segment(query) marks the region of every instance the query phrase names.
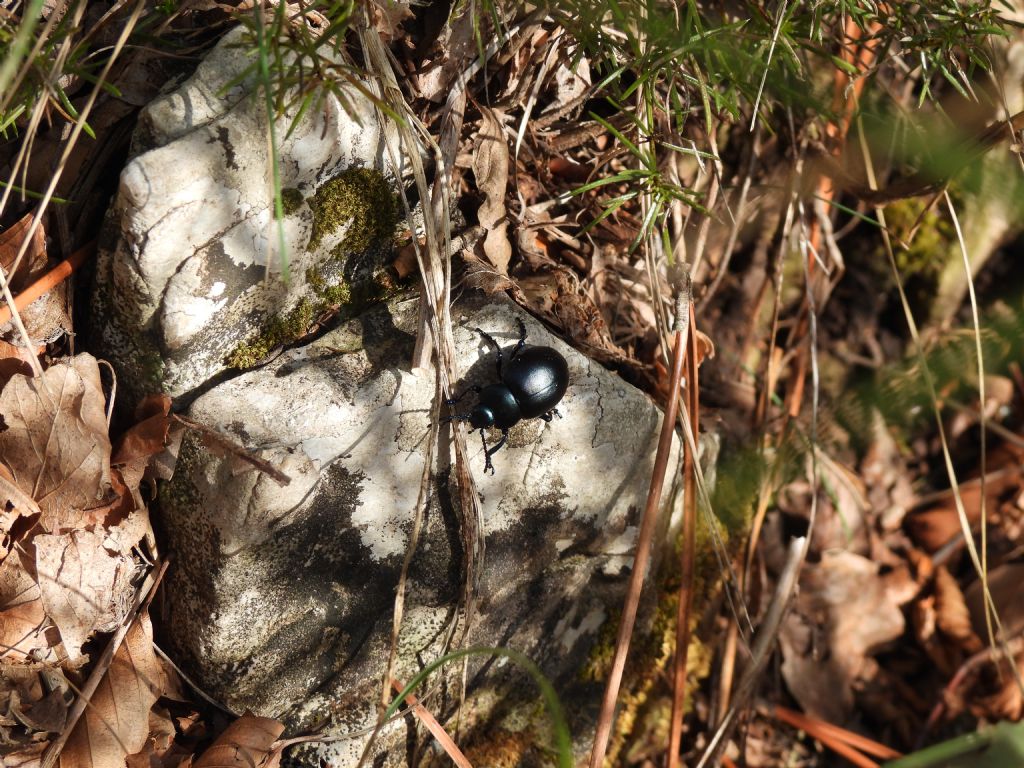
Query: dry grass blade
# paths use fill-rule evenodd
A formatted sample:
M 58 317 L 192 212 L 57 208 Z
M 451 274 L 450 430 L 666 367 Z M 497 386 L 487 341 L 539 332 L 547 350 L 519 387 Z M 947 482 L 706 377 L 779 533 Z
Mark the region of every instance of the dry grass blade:
M 603 765 L 614 719 L 614 712 L 622 679 L 650 555 L 651 542 L 660 507 L 661 495 L 670 454 L 679 400 L 678 396 L 687 349 L 690 296 L 688 278 L 676 301 L 676 327 L 674 333 L 673 358 L 668 390 L 670 394 L 663 420 L 647 500 L 643 514 L 629 583 L 617 633 L 615 651 L 600 710 L 589 764 L 591 768 L 599 768 Z
M 420 704 L 414 695 L 410 694 L 405 697 L 406 702 L 415 716 L 421 721 L 455 765 L 459 768 L 473 768 L 471 763 L 448 734 L 443 727 L 429 711 Z M 400 693 L 405 689 L 405 685 L 393 678 L 391 684 L 395 691 Z
M 797 537 L 790 540 L 785 565 L 779 577 L 772 600 L 758 629 L 751 652 L 751 658 L 737 686 L 730 706 L 710 741 L 696 768 L 717 765 L 728 741 L 729 736 L 737 724 L 739 711 L 749 699 L 775 645 L 781 623 L 785 616 L 797 583 L 800 567 L 804 559 L 809 538 Z
M 695 437 L 684 446 L 684 515 L 682 529 L 682 544 L 680 552 L 680 582 L 676 627 L 676 643 L 673 680 L 673 692 L 668 759 L 668 768 L 675 768 L 679 765 L 686 690 L 690 618 L 693 595 L 697 505 L 696 463 L 698 459 L 689 446 L 696 444 L 696 436 L 699 432 L 699 390 L 698 373 L 699 369 L 695 312 L 692 304 L 689 309 L 690 315 L 687 362 L 687 388 L 686 392 L 688 416 L 687 422 Z
M 422 321 L 413 362 L 414 369 L 429 368 L 431 350 L 436 357 L 437 377 L 429 442 L 432 447 L 438 438 L 440 401 L 451 397 L 457 372 L 449 308 L 450 284 L 451 280 L 449 206 L 451 160 L 433 141 L 405 100 L 383 41 L 363 14 L 357 30 L 368 70 L 376 75 L 382 102 L 395 114 L 400 146 L 396 145 L 390 134 L 386 135 L 387 149 L 396 168 L 401 166 L 400 158 L 409 160 L 420 199 L 425 202 L 423 222 L 426 245 L 425 253 L 414 235 L 412 242 L 423 281 Z M 462 624 L 464 636 L 472 620 L 475 590 L 482 568 L 484 537 L 478 496 L 471 476 L 464 428 L 455 429 L 456 474 L 459 489 L 464 566 L 463 600 L 465 615 Z M 449 154 L 453 155 L 461 128 L 465 97 L 464 83 L 460 81 L 450 92 L 446 107 L 447 130 L 441 135 Z M 434 185 L 428 185 L 420 150 L 421 142 L 432 149 L 437 164 Z M 365 763 L 381 723 L 368 741 L 360 761 Z M 450 643 L 459 624 L 459 616 L 455 612 L 448 637 Z M 408 220 L 413 220 L 411 209 L 404 192 L 400 195 Z M 393 630 L 400 629 L 401 601 L 399 596 Z M 427 482 L 432 468 L 429 463 L 425 465 L 421 488 Z M 393 634 L 390 657 L 393 661 L 396 638 Z M 387 684 L 385 679 L 383 688 L 386 696 Z
M 894 248 L 886 227 L 884 209 L 876 206 L 875 215 L 880 224 L 883 243 L 898 292 L 904 317 L 907 323 L 935 420 L 945 467 L 968 553 L 975 571 L 983 585 L 986 622 L 991 621 L 996 629 L 997 640 L 1005 647 L 1006 640 L 1000 618 L 986 582 L 986 570 L 971 533 L 969 519 L 954 465 L 934 379 L 927 361 L 923 343 L 903 283 L 896 260 Z M 860 147 L 869 184 L 872 188 L 878 188 L 871 155 L 863 129 L 859 131 Z M 1016 664 L 1011 664 L 1017 684 L 1024 692 L 1024 681 Z M 1008 653 L 1007 659 L 1013 661 Z
M 963 261 L 971 306 L 977 367 L 978 398 L 983 407 L 987 401 L 986 394 L 985 372 L 978 304 L 970 263 L 970 259 L 960 223 L 948 191 L 944 191 L 943 196 L 953 223 Z M 984 417 L 979 419 L 979 439 L 980 508 L 978 512 L 980 525 L 981 567 L 980 577 L 983 589 L 987 591 L 988 558 L 987 533 L 986 487 L 987 461 L 986 433 L 988 420 Z M 991 612 L 985 611 L 986 627 L 990 644 L 995 644 Z M 965 530 L 964 535 L 969 537 L 969 530 Z

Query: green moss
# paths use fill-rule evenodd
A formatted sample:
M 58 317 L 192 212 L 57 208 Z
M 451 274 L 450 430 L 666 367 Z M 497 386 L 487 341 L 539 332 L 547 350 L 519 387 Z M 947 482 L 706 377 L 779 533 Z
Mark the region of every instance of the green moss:
M 351 292 L 347 283 L 343 281 L 333 285 L 329 284 L 318 267 L 310 267 L 306 273 L 307 280 L 312 290 L 320 300 L 318 309 L 325 310 L 351 302 Z
M 388 183 L 378 170 L 366 168 L 351 168 L 322 185 L 308 202 L 314 213 L 313 231 L 307 248 L 313 251 L 325 238 L 347 223 L 349 227 L 334 254 L 339 256 L 366 251 L 372 246 L 393 239 L 398 220 L 398 215 L 395 197 Z
M 302 205 L 304 201 L 302 193 L 297 188 L 283 188 L 281 191 L 282 205 L 285 216 L 295 213 Z
M 228 358 L 228 365 L 239 368 L 247 368 L 259 364 L 276 347 L 292 342 L 304 335 L 311 326 L 317 315 L 317 307 L 307 299 L 303 298 L 290 312 L 274 318 L 263 332 L 251 341 L 240 344 Z
M 247 368 L 261 363 L 274 348 L 299 340 L 307 333 L 316 317 L 340 307 L 355 312 L 384 296 L 391 288 L 382 269 L 373 270 L 372 264 L 361 274 L 357 269 L 352 277 L 344 270 L 348 254 L 358 254 L 392 239 L 398 220 L 396 200 L 387 182 L 378 170 L 354 168 L 345 171 L 319 188 L 313 197 L 304 201 L 298 189 L 282 189 L 286 213 L 290 213 L 306 201 L 314 213 L 313 232 L 308 247 L 312 251 L 331 233 L 344 225 L 349 225 L 341 242 L 321 264 L 309 268 L 305 273 L 309 292 L 290 312 L 270 320 L 255 337 L 239 345 L 226 359 L 230 367 Z
M 895 253 L 897 265 L 903 278 L 921 277 L 927 279 L 935 279 L 944 266 L 956 237 L 953 227 L 948 217 L 938 215 L 933 207 L 921 215 L 921 202 L 915 199 L 899 200 L 887 207 L 885 212 L 887 226 L 896 236 L 905 241 L 910 237 L 915 226 L 917 230 L 907 248 L 898 248 Z

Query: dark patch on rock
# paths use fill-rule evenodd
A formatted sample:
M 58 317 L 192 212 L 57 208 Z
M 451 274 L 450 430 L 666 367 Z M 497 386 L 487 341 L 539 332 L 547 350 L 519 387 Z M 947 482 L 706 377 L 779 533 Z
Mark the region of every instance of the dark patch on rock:
M 216 130 L 216 138 L 211 137 L 209 143 L 219 142 L 225 154 L 225 163 L 227 167 L 233 170 L 238 170 L 239 168 L 235 158 L 235 152 L 230 138 L 230 134 L 228 128 L 224 126 L 218 126 Z
M 217 282 L 224 283 L 224 291 L 216 298 L 234 300 L 246 291 L 262 282 L 265 278 L 265 268 L 257 264 L 240 265 L 225 252 L 223 241 L 213 241 L 205 250 L 200 270 L 200 295 L 208 295 Z

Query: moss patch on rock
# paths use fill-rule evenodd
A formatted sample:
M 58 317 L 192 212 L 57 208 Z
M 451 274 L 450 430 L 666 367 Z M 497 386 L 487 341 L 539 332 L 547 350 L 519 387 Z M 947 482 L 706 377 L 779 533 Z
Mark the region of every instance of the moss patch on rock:
M 319 246 L 325 238 L 347 223 L 348 228 L 335 254 L 364 252 L 373 246 L 392 239 L 398 222 L 398 214 L 395 197 L 390 186 L 378 170 L 367 168 L 350 168 L 321 186 L 308 202 L 314 214 L 312 234 L 307 248 L 312 250 Z
M 302 194 L 297 188 L 282 188 L 281 193 L 283 211 L 286 216 L 295 213 L 301 206 L 305 202 Z
M 378 279 L 380 268 L 374 258 L 359 260 L 357 255 L 370 251 L 375 258 L 377 248 L 392 241 L 398 221 L 396 198 L 384 176 L 378 170 L 367 168 L 350 168 L 322 185 L 311 198 L 305 199 L 298 189 L 288 188 L 282 190 L 285 214 L 292 214 L 305 203 L 309 205 L 313 213 L 313 229 L 307 250 L 315 250 L 325 238 L 344 226 L 348 226 L 340 243 L 327 255 L 318 257 L 319 263 L 306 269 L 307 294 L 291 310 L 269 320 L 255 337 L 239 345 L 227 358 L 227 364 L 236 368 L 250 368 L 264 361 L 274 348 L 293 343 L 306 335 L 318 317 L 342 307 L 351 312 L 356 312 L 384 296 L 394 287 Z M 356 267 L 365 262 L 368 266 L 361 271 Z
M 310 287 L 320 300 L 323 310 L 349 303 L 351 299 L 351 291 L 349 285 L 344 281 L 333 284 L 329 283 L 319 268 L 313 266 L 307 270 L 306 275 Z
M 228 365 L 238 368 L 248 368 L 256 365 L 266 358 L 270 351 L 279 346 L 292 342 L 304 335 L 312 325 L 317 313 L 315 305 L 304 297 L 291 311 L 272 319 L 262 333 L 252 340 L 241 344 L 229 356 L 227 360 Z

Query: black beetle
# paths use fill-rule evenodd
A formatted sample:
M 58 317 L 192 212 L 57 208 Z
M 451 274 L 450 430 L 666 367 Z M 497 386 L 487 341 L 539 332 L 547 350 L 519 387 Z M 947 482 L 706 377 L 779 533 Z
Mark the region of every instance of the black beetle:
M 490 458 L 506 443 L 509 429 L 521 420 L 535 418 L 551 421 L 552 417 L 559 414 L 555 408 L 566 392 L 569 381 L 567 362 L 561 354 L 550 347 L 526 346 L 526 327 L 522 320 L 517 318 L 521 337 L 509 356 L 508 364 L 503 366 L 503 351 L 493 337 L 478 328 L 474 330 L 496 348 L 496 368 L 500 383 L 472 387 L 457 398 L 447 401 L 449 406 L 454 405 L 471 391 L 479 393 L 478 402 L 468 414 L 454 414 L 449 419 L 468 421 L 473 429 L 479 429 L 485 452 L 485 471 L 495 472 Z M 485 429 L 495 427 L 502 430 L 501 439 L 492 447 L 487 447 Z

